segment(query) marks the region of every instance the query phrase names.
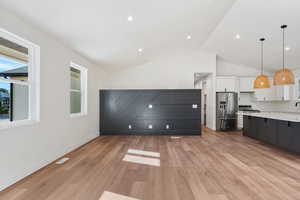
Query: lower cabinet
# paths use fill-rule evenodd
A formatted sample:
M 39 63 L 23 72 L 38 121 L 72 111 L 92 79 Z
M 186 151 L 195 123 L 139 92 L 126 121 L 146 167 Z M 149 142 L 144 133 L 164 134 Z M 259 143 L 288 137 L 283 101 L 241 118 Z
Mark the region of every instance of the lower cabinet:
M 247 136 L 278 147 L 280 148 L 300 155 L 300 122 L 294 122 L 277 120 L 265 118 L 256 117 L 248 116 L 243 116 L 244 125 L 243 132 L 243 136 Z
M 258 127 L 254 124 L 258 124 L 257 123 L 258 118 L 257 117 L 247 116 L 244 115 L 243 118 L 243 126 L 244 124 L 243 131 L 243 135 L 250 137 L 254 139 L 258 139 L 257 128 Z
M 278 121 L 278 146 L 284 149 L 295 153 L 300 154 L 300 124 L 296 122 L 280 121 Z
M 258 118 L 256 119 L 257 127 L 257 131 L 258 139 L 264 142 L 271 144 L 276 145 L 277 141 L 277 120 L 270 119 L 266 118 Z

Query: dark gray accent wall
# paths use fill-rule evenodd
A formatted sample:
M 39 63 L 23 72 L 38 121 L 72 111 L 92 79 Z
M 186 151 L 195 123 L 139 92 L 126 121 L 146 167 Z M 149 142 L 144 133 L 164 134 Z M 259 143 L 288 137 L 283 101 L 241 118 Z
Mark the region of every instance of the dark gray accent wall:
M 201 90 L 192 89 L 190 90 L 100 90 L 100 135 L 201 135 Z

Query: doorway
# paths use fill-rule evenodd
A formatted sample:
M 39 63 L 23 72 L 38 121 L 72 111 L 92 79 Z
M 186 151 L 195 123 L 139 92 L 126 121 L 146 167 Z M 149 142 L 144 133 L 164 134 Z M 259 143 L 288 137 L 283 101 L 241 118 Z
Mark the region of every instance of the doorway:
M 209 91 L 210 85 L 209 78 L 211 74 L 212 73 L 195 73 L 194 76 L 194 88 L 196 89 L 200 89 L 202 90 L 201 95 L 201 122 L 202 126 L 207 127 L 211 122 L 209 121 L 210 117 L 209 118 L 209 113 L 207 113 L 209 104 L 211 102 L 208 102 L 210 98 Z

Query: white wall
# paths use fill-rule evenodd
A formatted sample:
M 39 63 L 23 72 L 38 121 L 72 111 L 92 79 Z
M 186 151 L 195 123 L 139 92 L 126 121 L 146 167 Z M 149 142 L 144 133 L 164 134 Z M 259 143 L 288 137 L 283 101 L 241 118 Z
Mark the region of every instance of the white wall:
M 255 77 L 261 73 L 261 71 L 259 68 L 255 68 L 241 65 L 235 64 L 225 60 L 219 57 L 217 57 L 217 71 L 216 69 L 217 76 L 239 76 L 243 77 L 247 76 L 251 76 Z M 264 70 L 264 74 L 269 75 L 271 75 L 270 71 Z
M 216 54 L 210 54 L 199 51 L 194 52 L 190 52 L 183 55 L 175 55 L 171 56 L 161 59 L 155 60 L 139 66 L 132 67 L 110 74 L 107 80 L 107 88 L 114 89 L 189 89 L 194 88 L 194 73 L 198 72 L 207 73 L 211 73 L 212 75 L 211 89 L 215 91 L 216 62 Z M 215 107 L 212 107 L 210 112 L 212 112 L 214 116 L 209 120 L 214 120 L 208 124 L 210 124 L 210 128 L 214 129 L 215 120 Z M 213 95 L 211 103 L 215 103 L 215 95 Z
M 123 88 L 140 89 L 138 88 L 144 89 L 155 88 L 159 89 L 164 88 L 189 89 L 194 88 L 194 72 L 207 72 L 216 73 L 216 56 L 213 54 L 207 54 L 200 52 L 192 52 L 185 55 L 175 55 L 171 56 L 161 59 L 152 61 L 142 65 L 137 66 L 124 69 L 117 72 L 112 73 L 108 79 L 108 88 L 117 88 L 121 89 Z
M 40 113 L 41 119 L 39 123 L 10 129 L 0 130 L 0 156 L 1 160 L 0 169 L 0 190 L 12 184 L 74 149 L 98 136 L 99 132 L 98 119 L 99 104 L 98 93 L 98 86 L 102 84 L 104 73 L 101 69 L 61 44 L 53 38 L 30 25 L 17 18 L 0 7 L 0 27 L 5 29 L 35 43 L 41 47 L 41 104 Z M 83 117 L 75 118 L 70 118 L 69 111 L 69 97 L 70 77 L 69 66 L 71 60 L 88 68 L 88 115 Z

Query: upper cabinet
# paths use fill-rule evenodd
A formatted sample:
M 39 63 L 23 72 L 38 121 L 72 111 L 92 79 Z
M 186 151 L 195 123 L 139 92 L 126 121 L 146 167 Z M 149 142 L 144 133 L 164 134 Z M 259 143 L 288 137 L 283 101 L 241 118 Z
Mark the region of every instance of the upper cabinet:
M 276 98 L 276 93 L 274 92 L 276 92 L 272 87 L 269 89 L 255 89 L 255 99 L 258 101 L 274 101 Z
M 288 101 L 290 100 L 294 100 L 295 98 L 294 89 L 295 91 L 295 86 L 293 85 L 286 85 L 284 86 L 274 86 L 276 89 L 276 96 L 277 100 Z
M 254 96 L 256 101 L 286 101 L 295 100 L 300 97 L 300 80 L 296 79 L 296 85 L 275 86 L 273 85 L 273 81 L 271 78 L 270 81 L 271 88 L 267 89 L 254 89 L 254 85 L 255 77 L 245 77 L 223 76 L 217 76 L 216 79 L 216 91 L 219 92 L 231 92 L 252 93 Z
M 294 100 L 295 98 L 295 87 L 294 85 L 276 86 L 273 85 L 273 81 L 271 78 L 270 81 L 271 88 L 267 89 L 259 89 L 255 90 L 255 96 L 257 101 L 285 101 Z
M 255 77 L 240 77 L 239 80 L 239 84 L 240 92 L 254 92 L 254 85 Z
M 216 91 L 219 92 L 238 92 L 238 82 L 236 77 L 234 77 L 218 76 L 216 79 Z
M 300 99 L 300 77 L 297 77 L 295 80 L 296 85 L 295 83 L 294 94 L 294 99 L 299 101 Z

